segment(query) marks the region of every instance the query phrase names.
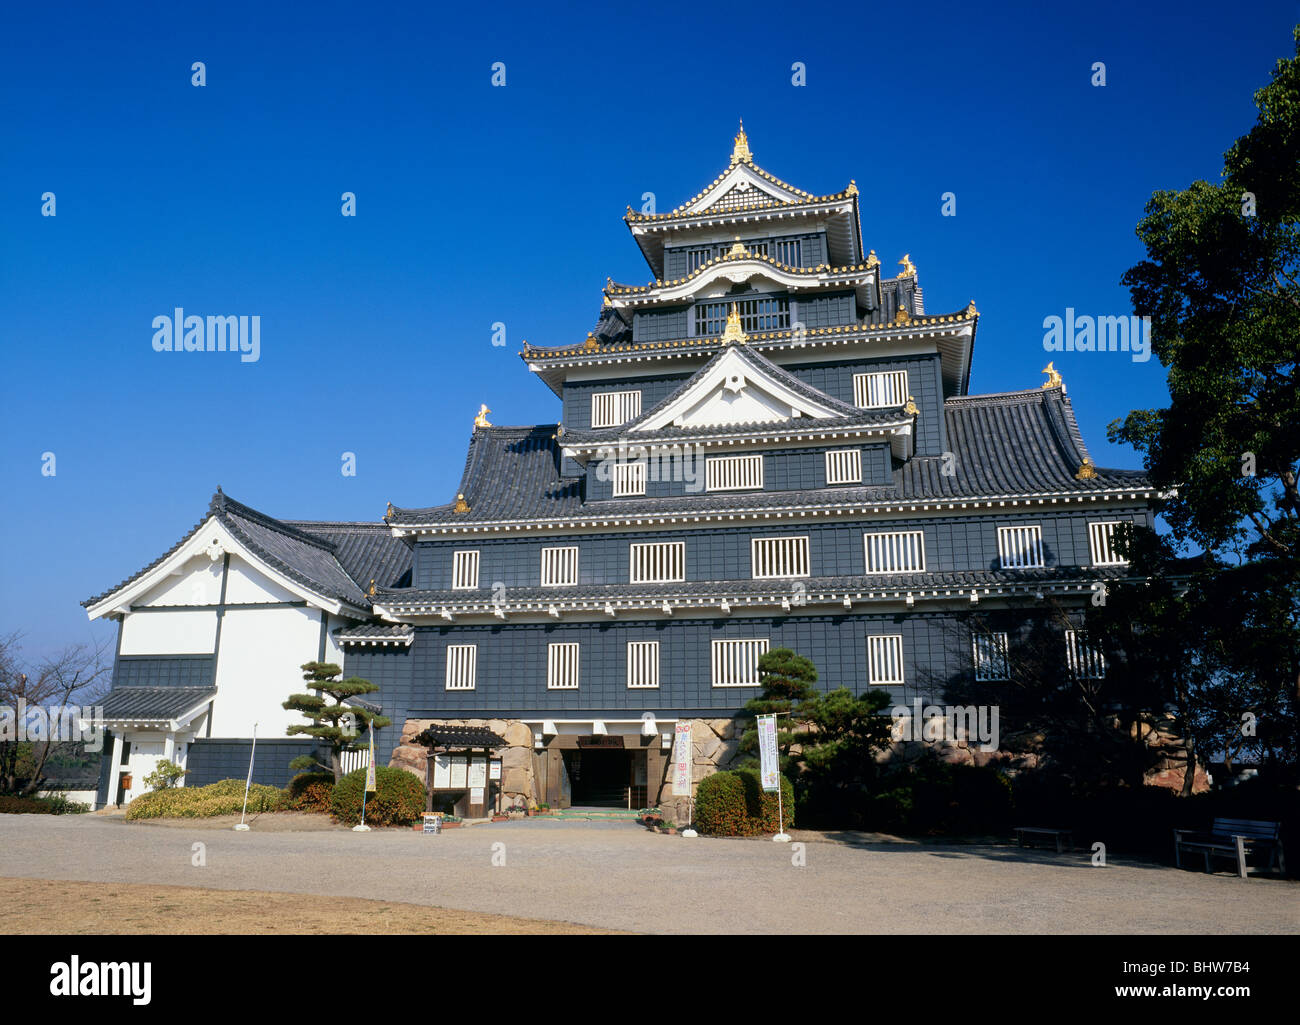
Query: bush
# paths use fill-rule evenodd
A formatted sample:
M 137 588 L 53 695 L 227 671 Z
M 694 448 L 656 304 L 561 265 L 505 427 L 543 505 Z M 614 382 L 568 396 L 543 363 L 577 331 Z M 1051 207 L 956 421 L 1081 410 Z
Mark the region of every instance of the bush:
M 750 836 L 768 833 L 775 834 L 778 830 L 778 800 L 775 792 L 762 792 L 759 772 L 744 769 L 715 773 L 702 780 L 697 788 L 694 812 L 694 823 L 701 832 L 721 836 Z M 789 779 L 780 776 L 787 826 L 793 813 L 793 790 Z
M 425 810 L 426 792 L 423 782 L 413 774 L 402 769 L 387 767 L 375 767 L 377 792 L 367 796 L 365 806 L 366 824 L 377 826 L 404 826 L 419 822 Z M 331 810 L 336 819 L 353 825 L 360 821 L 366 774 L 366 769 L 362 768 L 346 775 L 335 785 L 331 800 Z
M 127 820 L 157 818 L 199 818 L 240 813 L 244 803 L 245 780 L 227 779 L 202 787 L 179 787 L 147 792 L 134 800 L 127 806 L 126 815 Z M 284 806 L 287 792 L 275 787 L 254 783 L 249 790 L 247 808 L 249 814 L 278 811 Z
M 0 795 L 0 814 L 80 814 L 89 812 L 88 805 L 71 801 L 61 794 L 50 797 L 26 797 L 15 795 Z
M 994 768 L 947 764 L 931 754 L 916 763 L 883 775 L 864 809 L 862 826 L 871 830 L 923 835 L 1000 833 L 1009 828 L 1012 815 L 1012 792 L 1009 780 Z
M 332 773 L 322 772 L 309 772 L 296 775 L 291 781 L 287 789 L 285 807 L 291 810 L 318 813 L 330 813 L 335 780 Z
M 144 777 L 144 784 L 152 790 L 158 790 L 167 789 L 178 786 L 181 780 L 189 772 L 180 766 L 163 758 L 157 761 L 155 770 Z

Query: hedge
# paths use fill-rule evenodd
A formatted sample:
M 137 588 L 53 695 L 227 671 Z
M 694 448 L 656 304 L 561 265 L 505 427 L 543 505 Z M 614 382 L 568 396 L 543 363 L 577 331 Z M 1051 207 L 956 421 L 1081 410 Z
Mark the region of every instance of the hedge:
M 290 810 L 317 813 L 330 813 L 335 782 L 333 774 L 329 772 L 305 772 L 297 775 L 291 780 L 286 791 L 285 807 Z
M 399 826 L 410 825 L 420 821 L 425 809 L 426 791 L 423 782 L 413 774 L 402 769 L 387 767 L 375 767 L 377 792 L 367 795 L 365 806 L 366 824 L 377 826 Z M 353 825 L 360 821 L 366 773 L 366 769 L 362 768 L 346 775 L 335 785 L 331 800 L 331 810 L 336 819 Z
M 0 795 L 0 814 L 72 814 L 87 813 L 89 809 L 88 805 L 71 801 L 61 794 L 50 797 L 27 797 L 15 795 Z
M 747 769 L 714 773 L 701 781 L 697 788 L 694 811 L 694 824 L 703 833 L 720 836 L 751 836 L 778 832 L 778 802 L 776 792 L 763 792 L 758 772 Z M 792 784 L 782 775 L 780 781 L 787 828 L 793 815 L 794 801 Z
M 126 810 L 126 819 L 173 818 L 200 818 L 240 813 L 244 804 L 245 780 L 226 779 L 201 787 L 177 787 L 147 792 L 131 801 Z M 253 784 L 248 793 L 247 812 L 251 814 L 281 810 L 285 803 L 286 792 L 278 788 L 261 784 Z

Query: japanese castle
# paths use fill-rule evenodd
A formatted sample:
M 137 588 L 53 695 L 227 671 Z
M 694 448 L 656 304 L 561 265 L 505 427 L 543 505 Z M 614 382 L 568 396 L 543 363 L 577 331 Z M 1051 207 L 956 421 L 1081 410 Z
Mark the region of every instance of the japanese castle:
M 283 785 L 289 760 L 315 742 L 284 735 L 301 717 L 280 704 L 303 687 L 300 664 L 325 659 L 380 687 L 370 698 L 393 723 L 376 734 L 381 762 L 407 767 L 438 786 L 414 737 L 432 724 L 468 727 L 500 736 L 499 795 L 512 804 L 650 804 L 669 801 L 669 747 L 677 722 L 692 721 L 697 779 L 728 762 L 736 747 L 732 716 L 757 693 L 759 656 L 785 646 L 815 662 L 821 688 L 888 689 L 900 704 L 944 699 L 944 681 L 1002 679 L 1018 640 L 1046 604 L 1083 611 L 1095 582 L 1126 571 L 1110 542 L 1117 523 L 1151 524 L 1153 489 L 1142 473 L 1093 465 L 1059 374 L 1020 390 L 968 395 L 979 315 L 975 307 L 929 313 L 910 253 L 892 274 L 863 242 L 857 185 L 819 196 L 790 185 L 756 165 L 742 124 L 726 167 L 699 193 L 668 213 L 628 211 L 624 219 L 649 268 L 647 284 L 606 284 L 596 326 L 574 345 L 524 347 L 523 363 L 561 402 L 556 423 L 498 427 L 480 406 L 460 482 L 444 504 L 390 506 L 381 521 L 354 523 L 275 518 L 218 492 L 198 524 L 156 561 L 86 605 L 90 616 L 116 619 L 119 636 L 99 801 L 129 802 L 159 757 L 187 766 L 190 785 L 245 775 L 254 722 L 259 724 L 256 778 Z M 1079 631 L 1060 628 L 1060 673 L 1104 674 L 1105 662 Z

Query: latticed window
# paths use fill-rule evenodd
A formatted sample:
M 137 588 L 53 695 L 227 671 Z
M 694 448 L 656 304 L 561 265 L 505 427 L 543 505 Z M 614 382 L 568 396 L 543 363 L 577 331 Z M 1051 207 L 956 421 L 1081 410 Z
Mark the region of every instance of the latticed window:
M 1008 634 L 1003 631 L 993 633 L 978 633 L 973 636 L 973 655 L 976 681 L 995 681 L 1009 679 Z
M 861 449 L 844 450 L 828 451 L 825 455 L 826 479 L 827 486 L 862 482 Z
M 631 391 L 601 392 L 592 394 L 591 423 L 592 428 L 604 428 L 618 426 L 640 415 L 641 411 L 641 390 Z
M 657 688 L 659 684 L 659 641 L 629 642 L 627 646 L 627 686 L 631 689 Z
M 680 582 L 685 580 L 685 542 L 672 542 L 630 543 L 630 583 Z
M 865 560 L 867 574 L 925 572 L 924 537 L 922 530 L 871 533 L 864 534 Z
M 453 552 L 452 589 L 474 589 L 478 587 L 480 552 L 476 550 L 465 550 Z
M 616 462 L 613 467 L 613 497 L 620 497 L 644 495 L 646 490 L 646 464 L 644 460 L 629 462 Z
M 474 690 L 476 685 L 476 659 L 477 645 L 448 645 L 446 651 L 446 690 Z
M 773 243 L 774 251 L 771 255 L 780 263 L 795 267 L 802 266 L 801 253 L 801 240 L 784 240 Z
M 998 527 L 998 550 L 1001 569 L 1013 569 L 1040 567 L 1044 566 L 1040 525 Z
M 809 576 L 809 540 L 807 536 L 752 539 L 751 543 L 752 575 L 755 579 Z
M 711 645 L 712 661 L 712 685 L 716 687 L 735 686 L 757 686 L 759 682 L 759 658 L 769 650 L 769 639 L 738 639 L 734 640 L 713 640 Z
M 541 586 L 570 586 L 578 584 L 578 561 L 579 547 L 544 547 L 541 552 Z
M 907 401 L 908 389 L 907 371 L 886 371 L 854 374 L 854 404 L 861 408 L 875 408 L 902 405 Z
M 902 635 L 883 635 L 867 637 L 868 675 L 869 682 L 873 684 L 900 685 L 904 683 L 903 655 Z
M 687 251 L 687 273 L 693 273 L 710 260 L 713 256 L 714 250 L 710 248 L 690 250 Z
M 732 305 L 736 305 L 743 330 L 747 333 L 788 329 L 790 322 L 788 297 L 768 297 L 764 298 L 701 303 L 694 307 L 696 336 L 722 334 Z
M 577 689 L 579 685 L 579 642 L 560 642 L 548 644 L 548 670 L 547 683 L 548 689 Z
M 1066 630 L 1065 637 L 1067 666 L 1072 674 L 1081 679 L 1099 679 L 1106 677 L 1106 664 L 1104 656 L 1099 646 L 1090 643 L 1086 635 L 1079 631 Z
M 754 489 L 762 488 L 764 483 L 762 455 L 743 455 L 741 456 L 729 456 L 707 457 L 705 462 L 706 474 L 706 490 L 711 491 Z
M 1091 555 L 1093 565 L 1126 565 L 1128 560 L 1121 556 L 1115 551 L 1113 543 L 1116 530 L 1122 525 L 1118 520 L 1113 522 L 1093 522 L 1089 524 L 1089 532 Z

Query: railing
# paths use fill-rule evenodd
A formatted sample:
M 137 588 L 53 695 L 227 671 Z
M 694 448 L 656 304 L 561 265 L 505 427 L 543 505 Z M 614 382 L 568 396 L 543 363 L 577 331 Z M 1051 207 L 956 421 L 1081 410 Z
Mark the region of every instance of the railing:
M 356 750 L 345 750 L 341 752 L 342 771 L 345 774 L 367 766 L 368 749 Z

